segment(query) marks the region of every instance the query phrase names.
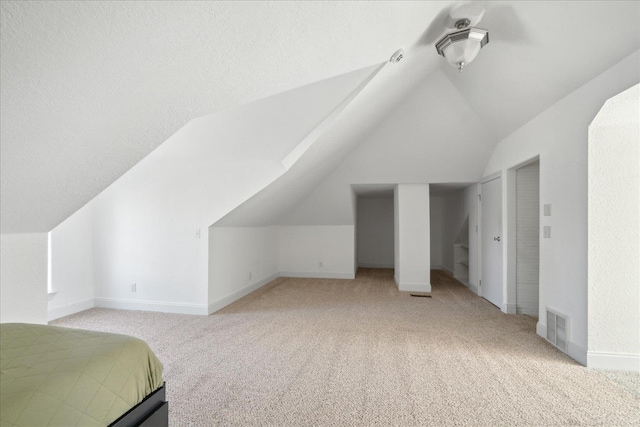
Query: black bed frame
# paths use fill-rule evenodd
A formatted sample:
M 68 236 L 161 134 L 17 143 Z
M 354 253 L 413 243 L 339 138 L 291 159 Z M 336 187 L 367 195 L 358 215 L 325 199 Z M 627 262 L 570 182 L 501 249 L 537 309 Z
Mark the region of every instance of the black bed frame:
M 168 403 L 166 400 L 165 388 L 166 382 L 161 387 L 149 395 L 143 400 L 107 427 L 168 427 Z

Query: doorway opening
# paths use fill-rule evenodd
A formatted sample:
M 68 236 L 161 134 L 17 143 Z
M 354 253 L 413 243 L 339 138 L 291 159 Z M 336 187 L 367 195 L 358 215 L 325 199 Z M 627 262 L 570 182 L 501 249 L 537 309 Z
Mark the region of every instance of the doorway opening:
M 356 198 L 356 268 L 394 269 L 395 260 L 394 247 L 394 185 L 353 185 Z
M 468 287 L 470 274 L 469 233 L 470 200 L 474 199 L 474 195 L 469 196 L 471 190 L 469 186 L 473 183 L 439 183 L 430 185 L 430 260 L 432 270 L 441 270 Z

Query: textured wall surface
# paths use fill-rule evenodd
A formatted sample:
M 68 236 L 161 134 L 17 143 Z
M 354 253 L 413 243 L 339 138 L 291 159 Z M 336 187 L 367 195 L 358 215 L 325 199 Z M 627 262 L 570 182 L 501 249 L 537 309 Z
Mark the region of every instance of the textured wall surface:
M 47 323 L 47 271 L 48 237 L 46 232 L 36 234 L 3 234 L 0 238 L 0 244 L 1 250 L 0 257 L 2 261 L 0 265 L 0 322 Z
M 414 44 L 424 30 L 425 16 L 434 16 L 441 5 L 424 3 L 294 2 L 208 2 L 194 1 L 166 2 L 44 2 L 2 1 L 1 12 L 2 157 L 2 232 L 48 231 L 68 217 L 192 119 L 386 61 L 399 46 Z
M 2 108 L 1 151 L 1 232 L 46 232 L 52 229 L 152 151 L 190 119 L 386 61 L 399 46 L 407 49 L 406 59 L 420 56 L 425 69 L 441 67 L 483 121 L 489 124 L 501 138 L 640 45 L 639 2 L 489 2 L 482 25 L 491 31 L 491 41 L 466 72 L 460 75 L 434 52 L 433 44 L 444 30 L 439 14 L 453 2 L 211 2 L 191 1 L 169 2 L 43 2 L 7 1 L 1 2 L 0 97 Z M 571 61 L 566 61 L 566 52 L 571 51 Z
M 635 86 L 607 101 L 589 128 L 589 224 L 588 289 L 589 308 L 588 351 L 593 352 L 635 355 L 640 362 L 640 85 Z

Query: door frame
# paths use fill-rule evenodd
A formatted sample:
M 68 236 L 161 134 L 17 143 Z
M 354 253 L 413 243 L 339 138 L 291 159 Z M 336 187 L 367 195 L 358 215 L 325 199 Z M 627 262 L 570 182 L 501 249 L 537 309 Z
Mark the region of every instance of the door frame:
M 483 291 L 481 286 L 482 274 L 482 206 L 481 202 L 482 184 L 498 178 L 502 178 L 502 217 L 503 263 L 503 306 L 499 309 L 506 314 L 516 314 L 516 247 L 515 243 L 516 229 L 516 170 L 538 160 L 542 169 L 542 161 L 539 153 L 510 167 L 483 177 L 479 180 L 478 193 L 478 249 L 478 276 L 479 282 L 478 295 L 482 296 Z M 542 285 L 539 280 L 539 292 L 542 292 Z M 542 193 L 539 197 L 542 203 Z M 539 302 L 542 304 L 542 297 Z

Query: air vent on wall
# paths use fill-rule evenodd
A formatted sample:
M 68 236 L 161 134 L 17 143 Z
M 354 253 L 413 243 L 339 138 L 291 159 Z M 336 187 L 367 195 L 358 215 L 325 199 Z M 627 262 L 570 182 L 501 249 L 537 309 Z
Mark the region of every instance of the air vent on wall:
M 569 321 L 568 317 L 553 310 L 547 308 L 547 331 L 546 336 L 548 341 L 566 354 L 568 350 L 568 339 Z

